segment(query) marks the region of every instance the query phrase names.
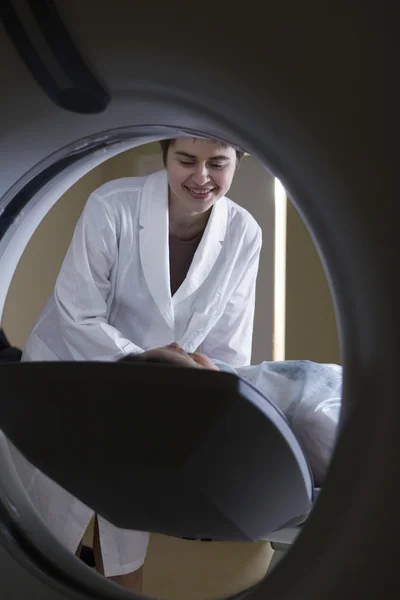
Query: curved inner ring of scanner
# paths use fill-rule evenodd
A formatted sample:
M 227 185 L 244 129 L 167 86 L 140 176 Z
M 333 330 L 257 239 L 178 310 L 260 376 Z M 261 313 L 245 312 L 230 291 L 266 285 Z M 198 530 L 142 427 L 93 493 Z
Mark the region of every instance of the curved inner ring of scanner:
M 53 154 L 32 169 L 13 185 L 0 200 L 0 323 L 9 286 L 19 261 L 30 239 L 41 222 L 52 207 L 68 189 L 87 173 L 110 158 L 135 147 L 176 136 L 193 136 L 208 137 L 204 132 L 164 125 L 156 126 L 128 126 L 117 130 L 109 130 L 77 141 Z

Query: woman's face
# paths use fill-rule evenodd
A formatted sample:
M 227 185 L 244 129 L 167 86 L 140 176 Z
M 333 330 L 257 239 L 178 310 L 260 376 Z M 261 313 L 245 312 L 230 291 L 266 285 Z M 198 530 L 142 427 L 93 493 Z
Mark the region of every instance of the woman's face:
M 236 151 L 231 147 L 222 145 L 215 141 L 184 137 L 175 139 L 171 144 L 168 150 L 167 161 L 167 168 L 171 199 L 177 208 L 188 214 L 204 213 L 211 208 L 216 201 L 227 193 L 231 185 L 236 168 Z

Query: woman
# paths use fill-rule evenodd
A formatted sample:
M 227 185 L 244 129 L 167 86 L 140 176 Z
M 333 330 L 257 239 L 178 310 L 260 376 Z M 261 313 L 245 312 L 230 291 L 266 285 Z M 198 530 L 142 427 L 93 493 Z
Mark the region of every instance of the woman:
M 161 142 L 166 170 L 141 178 L 123 178 L 105 184 L 90 196 L 79 221 L 56 283 L 55 290 L 36 323 L 24 349 L 23 360 L 83 360 L 110 361 L 176 342 L 187 352 L 201 351 L 210 358 L 238 366 L 250 364 L 257 273 L 261 246 L 261 229 L 248 212 L 225 197 L 243 153 L 225 144 L 210 140 L 184 137 Z M 143 563 L 148 539 L 147 534 L 121 531 L 98 517 L 96 533 L 101 549 L 105 576 L 118 578 L 119 583 L 137 591 L 141 587 L 139 570 Z M 75 552 L 93 513 L 57 487 L 40 473 L 31 480 L 38 507 L 56 535 Z M 65 514 L 70 516 L 65 525 Z

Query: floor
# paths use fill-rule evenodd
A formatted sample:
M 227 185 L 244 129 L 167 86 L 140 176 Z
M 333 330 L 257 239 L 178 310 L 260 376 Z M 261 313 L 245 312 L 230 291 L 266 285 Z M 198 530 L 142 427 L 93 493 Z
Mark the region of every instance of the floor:
M 250 543 L 234 542 L 208 542 L 190 541 L 154 534 L 151 537 L 144 570 L 144 594 L 165 600 L 206 600 L 230 595 L 249 587 L 264 577 L 273 553 L 269 543 L 265 542 Z M 93 567 L 90 549 L 85 549 L 86 562 Z

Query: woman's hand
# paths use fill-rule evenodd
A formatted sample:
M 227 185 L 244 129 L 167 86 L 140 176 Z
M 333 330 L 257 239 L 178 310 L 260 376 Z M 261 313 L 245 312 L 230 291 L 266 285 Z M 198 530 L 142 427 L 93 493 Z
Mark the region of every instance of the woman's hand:
M 166 346 L 149 350 L 139 354 L 129 355 L 120 360 L 123 362 L 146 362 L 172 364 L 179 366 L 191 368 L 198 368 L 219 371 L 219 368 L 205 355 L 197 352 L 191 353 L 187 353 L 178 343 L 174 342 Z

